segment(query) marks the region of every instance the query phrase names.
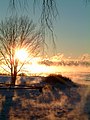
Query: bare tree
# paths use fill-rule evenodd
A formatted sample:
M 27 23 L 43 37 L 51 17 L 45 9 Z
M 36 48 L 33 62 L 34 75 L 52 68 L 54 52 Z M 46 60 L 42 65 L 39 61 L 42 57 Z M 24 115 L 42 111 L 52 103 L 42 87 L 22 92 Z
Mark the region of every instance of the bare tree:
M 59 0 L 31 0 L 33 1 L 34 11 L 37 4 L 38 5 L 39 5 L 41 9 L 41 13 L 39 14 L 40 18 L 42 32 L 43 44 L 43 52 L 44 50 L 44 44 L 46 44 L 45 41 L 46 29 L 47 27 L 52 37 L 52 41 L 55 49 L 56 45 L 55 47 L 54 31 L 53 26 L 53 21 L 58 15 L 57 5 L 57 1 L 61 1 Z M 17 7 L 28 9 L 29 5 L 30 4 L 28 4 L 30 0 L 10 0 L 10 3 L 11 9 L 15 10 Z M 86 4 L 89 2 L 90 2 L 90 0 L 84 0 Z
M 54 36 L 55 38 L 54 34 L 55 36 L 54 31 L 53 22 L 56 18 L 58 14 L 57 5 L 56 6 L 57 1 L 55 0 L 32 0 L 34 11 L 36 11 L 35 9 L 37 4 L 41 9 L 41 11 L 39 15 L 41 28 L 42 34 L 42 38 L 43 42 L 42 47 L 42 52 L 44 56 L 45 50 L 46 45 L 47 47 L 46 40 L 46 36 L 49 31 L 49 35 L 51 35 L 52 40 L 51 38 L 53 44 L 52 44 L 55 51 L 56 46 Z M 11 8 L 14 13 L 17 9 L 18 8 L 24 9 L 28 11 L 29 4 L 29 0 L 21 0 L 23 1 L 19 0 L 10 0 L 9 5 L 10 3 L 9 8 Z
M 6 20 L 1 22 L 0 27 L 0 51 L 2 64 L 7 66 L 8 67 L 10 71 L 7 70 L 3 68 L 6 71 L 10 72 L 11 76 L 11 84 L 14 85 L 15 85 L 16 77 L 18 73 L 26 62 L 27 62 L 27 59 L 26 59 L 21 63 L 16 56 L 16 51 L 24 48 L 24 49 L 29 52 L 27 53 L 30 54 L 32 56 L 37 55 L 39 53 L 40 49 L 41 40 L 40 37 L 40 31 L 37 30 L 35 25 L 32 20 L 30 21 L 28 17 L 22 16 L 24 17 L 17 18 L 19 17 L 12 17 L 14 18 L 10 17 L 11 18 L 7 19 Z M 28 57 L 30 57 L 29 54 Z

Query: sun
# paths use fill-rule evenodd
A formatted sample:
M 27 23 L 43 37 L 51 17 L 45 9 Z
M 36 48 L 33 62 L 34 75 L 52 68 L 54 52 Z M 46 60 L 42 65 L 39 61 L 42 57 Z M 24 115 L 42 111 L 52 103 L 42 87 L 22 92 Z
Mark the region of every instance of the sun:
M 19 49 L 21 50 L 16 50 L 15 56 L 18 60 L 22 62 L 26 60 L 28 56 L 28 54 L 26 50 L 24 49 Z

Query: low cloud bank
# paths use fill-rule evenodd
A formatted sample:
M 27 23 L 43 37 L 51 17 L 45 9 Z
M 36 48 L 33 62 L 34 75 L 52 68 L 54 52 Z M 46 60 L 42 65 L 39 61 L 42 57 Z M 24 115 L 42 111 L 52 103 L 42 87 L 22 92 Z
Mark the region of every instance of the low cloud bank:
M 81 56 L 76 58 L 66 57 L 65 58 L 64 54 L 58 54 L 50 58 L 46 58 L 43 60 L 39 62 L 39 64 L 43 64 L 47 66 L 60 66 L 58 65 L 63 66 L 86 66 L 86 67 L 90 66 L 90 55 L 88 54 L 84 54 Z

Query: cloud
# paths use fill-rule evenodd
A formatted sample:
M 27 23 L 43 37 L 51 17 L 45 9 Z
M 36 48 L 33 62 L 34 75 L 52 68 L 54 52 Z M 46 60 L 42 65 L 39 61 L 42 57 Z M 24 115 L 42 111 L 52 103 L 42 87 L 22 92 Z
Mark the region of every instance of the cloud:
M 80 56 L 80 60 L 83 61 L 90 61 L 90 55 L 86 53 L 87 54 L 82 54 L 84 55 Z
M 79 57 L 75 58 L 73 58 L 69 56 L 70 57 L 65 57 L 65 55 L 60 53 L 56 54 L 58 55 L 53 56 L 50 58 L 46 60 L 46 59 L 41 61 L 40 64 L 43 64 L 47 66 L 86 66 L 86 67 L 90 66 L 90 55 L 86 53 L 87 54 L 80 55 Z

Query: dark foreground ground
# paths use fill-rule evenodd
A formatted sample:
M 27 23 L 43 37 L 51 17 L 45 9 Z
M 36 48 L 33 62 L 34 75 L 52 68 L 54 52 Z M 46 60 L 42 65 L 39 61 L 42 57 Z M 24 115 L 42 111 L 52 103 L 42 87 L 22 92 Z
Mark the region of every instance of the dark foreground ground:
M 48 87 L 47 89 L 45 88 L 42 93 L 38 90 L 22 89 L 0 89 L 0 120 L 90 120 L 90 86 L 88 85 L 79 85 L 81 86 L 62 89 L 52 89 Z

